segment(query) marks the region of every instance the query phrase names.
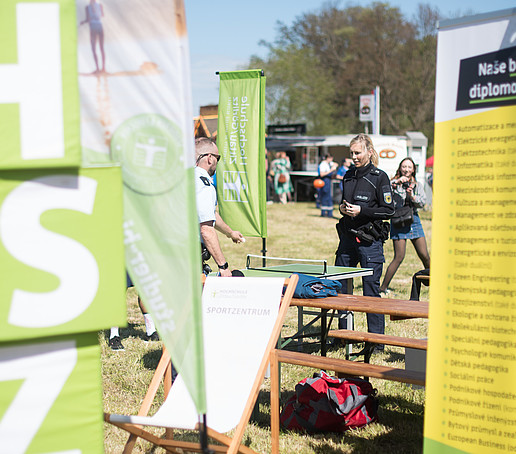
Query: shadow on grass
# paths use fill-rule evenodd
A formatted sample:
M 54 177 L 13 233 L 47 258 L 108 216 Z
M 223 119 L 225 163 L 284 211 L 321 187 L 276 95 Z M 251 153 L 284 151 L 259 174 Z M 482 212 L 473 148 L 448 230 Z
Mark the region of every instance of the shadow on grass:
M 405 354 L 403 353 L 387 350 L 386 349 L 385 354 L 388 355 L 385 359 L 386 362 L 396 362 L 405 361 Z
M 159 348 L 157 343 L 156 348 L 148 351 L 143 355 L 142 360 L 143 365 L 146 369 L 154 371 L 157 367 L 162 355 L 162 350 L 160 345 Z

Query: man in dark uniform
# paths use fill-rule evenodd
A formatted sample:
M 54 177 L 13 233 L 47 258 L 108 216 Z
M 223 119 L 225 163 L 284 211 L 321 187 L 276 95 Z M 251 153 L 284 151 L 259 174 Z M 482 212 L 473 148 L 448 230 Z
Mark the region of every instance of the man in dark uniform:
M 362 278 L 364 296 L 380 297 L 379 289 L 384 260 L 383 243 L 388 237 L 387 225 L 383 225 L 383 221 L 388 219 L 395 213 L 389 178 L 385 173 L 377 168 L 378 156 L 369 137 L 364 134 L 360 134 L 350 142 L 351 155 L 354 164 L 344 176 L 343 185 L 343 197 L 339 209 L 343 217 L 339 222 L 338 227 L 340 242 L 336 254 L 335 265 L 355 267 L 359 262 L 362 268 L 373 268 L 373 274 Z M 384 316 L 379 314 L 367 314 L 368 332 L 384 334 L 385 326 Z M 339 319 L 339 327 L 343 326 L 344 319 Z

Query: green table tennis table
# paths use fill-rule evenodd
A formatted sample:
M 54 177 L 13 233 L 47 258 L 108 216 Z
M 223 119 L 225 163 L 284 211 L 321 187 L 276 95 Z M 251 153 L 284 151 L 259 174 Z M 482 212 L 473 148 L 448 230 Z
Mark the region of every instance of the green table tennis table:
M 352 278 L 372 275 L 373 270 L 369 268 L 359 268 L 335 266 L 327 266 L 325 270 L 321 269 L 321 266 L 301 263 L 297 264 L 293 264 L 267 266 L 259 268 L 247 268 L 239 270 L 247 277 L 259 277 L 264 276 L 271 277 L 275 276 L 282 277 L 287 277 L 295 273 L 299 273 L 315 277 L 334 280 L 343 281 L 345 293 L 352 293 Z
M 263 259 L 262 266 L 258 267 L 254 266 L 250 268 L 250 261 L 248 256 L 246 268 L 240 270 L 246 277 L 288 277 L 294 273 L 299 273 L 315 277 L 340 281 L 343 285 L 342 292 L 350 294 L 353 292 L 353 278 L 372 275 L 373 270 L 369 268 L 361 268 L 334 266 L 327 265 L 326 261 L 322 260 L 281 259 L 273 257 L 265 257 L 253 256 Z M 321 310 L 316 312 L 314 309 L 307 310 L 302 306 L 297 306 L 298 310 L 298 329 L 297 333 L 283 340 L 281 347 L 285 346 L 293 341 L 297 342 L 298 349 L 302 348 L 303 341 L 304 337 L 309 337 L 305 333 L 307 329 L 320 319 L 321 321 L 321 348 L 325 353 L 326 349 L 327 311 Z M 350 311 L 346 316 L 347 320 L 347 326 L 353 330 L 353 315 Z M 309 323 L 304 324 L 304 315 L 316 316 Z M 292 262 L 285 264 L 266 264 L 279 260 Z M 302 262 L 315 262 L 313 263 L 300 263 Z

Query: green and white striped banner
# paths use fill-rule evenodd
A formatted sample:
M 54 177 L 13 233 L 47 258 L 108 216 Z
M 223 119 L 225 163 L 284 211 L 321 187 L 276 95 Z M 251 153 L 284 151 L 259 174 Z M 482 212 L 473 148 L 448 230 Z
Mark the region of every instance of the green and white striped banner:
M 220 93 L 219 98 L 217 144 L 222 158 L 217 167 L 217 195 L 220 215 L 231 228 L 238 230 L 245 236 L 267 237 L 265 162 L 265 78 L 261 70 L 245 70 L 247 71 L 220 72 Z

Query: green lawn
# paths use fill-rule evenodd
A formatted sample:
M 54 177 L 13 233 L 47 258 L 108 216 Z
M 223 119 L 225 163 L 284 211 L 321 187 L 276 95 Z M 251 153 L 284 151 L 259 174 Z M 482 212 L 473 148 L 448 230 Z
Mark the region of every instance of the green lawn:
M 414 389 L 409 385 L 374 379 L 370 380 L 379 393 L 379 422 L 361 429 L 340 434 L 328 434 L 311 435 L 281 432 L 280 452 L 293 454 L 316 453 L 363 453 L 386 454 L 418 453 L 422 451 L 425 389 Z M 125 352 L 112 352 L 107 345 L 105 333 L 100 333 L 105 412 L 136 414 L 161 354 L 161 342 L 146 343 L 141 339 L 145 333 L 143 318 L 138 308 L 134 288 L 128 291 L 128 327 L 120 329 Z M 325 259 L 332 265 L 338 240 L 335 226 L 337 219 L 322 218 L 314 203 L 293 203 L 285 205 L 276 204 L 267 206 L 268 222 L 267 255 L 281 257 Z M 244 443 L 259 452 L 270 452 L 270 433 L 269 380 L 264 380 L 259 398 L 259 404 L 244 435 Z M 408 245 L 405 259 L 390 285 L 394 291 L 388 296 L 409 299 L 412 274 L 423 268 L 412 246 Z M 235 245 L 224 237 L 220 237 L 222 247 L 231 268 L 244 268 L 246 254 L 261 254 L 262 238 L 247 238 L 246 243 Z M 386 334 L 416 337 L 427 337 L 427 320 L 413 320 L 394 322 L 386 319 Z M 282 403 L 292 395 L 296 382 L 315 373 L 313 369 L 282 364 Z M 109 453 L 121 453 L 128 433 L 105 423 L 105 450 Z M 387 347 L 384 353 L 374 355 L 370 362 L 404 368 L 404 348 Z M 292 333 L 297 326 L 297 308 L 290 308 L 284 329 L 285 334 Z M 420 212 L 429 247 L 431 240 L 431 212 Z M 140 440 L 134 451 L 140 453 L 165 453 Z M 365 314 L 356 314 L 355 323 L 357 329 L 365 330 Z M 392 258 L 392 241 L 385 243 L 386 266 Z M 423 286 L 421 300 L 428 300 L 428 288 Z M 343 350 L 333 350 L 328 355 L 343 357 Z M 360 279 L 355 279 L 355 293 L 361 293 Z M 181 433 L 177 437 L 192 437 Z M 156 428 L 156 433 L 164 432 Z M 308 345 L 306 351 L 312 351 Z

